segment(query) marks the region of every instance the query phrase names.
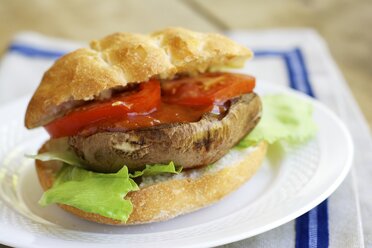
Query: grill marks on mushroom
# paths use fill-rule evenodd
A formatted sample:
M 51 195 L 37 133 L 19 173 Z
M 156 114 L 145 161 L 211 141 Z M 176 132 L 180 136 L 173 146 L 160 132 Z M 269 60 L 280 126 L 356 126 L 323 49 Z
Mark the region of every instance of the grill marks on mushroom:
M 127 165 L 131 169 L 137 169 L 142 168 L 147 164 L 153 164 L 157 163 L 166 164 L 172 161 L 177 165 L 180 165 L 187 169 L 210 164 L 218 160 L 224 155 L 242 138 L 255 127 L 259 120 L 261 115 L 261 103 L 259 98 L 256 94 L 251 93 L 232 100 L 231 105 L 225 117 L 219 120 L 218 116 L 209 113 L 204 115 L 199 122 L 166 124 L 157 126 L 123 132 L 100 132 L 87 137 L 79 136 L 74 136 L 69 138 L 69 144 L 81 158 L 87 162 L 91 170 L 102 172 L 117 172 L 123 165 Z

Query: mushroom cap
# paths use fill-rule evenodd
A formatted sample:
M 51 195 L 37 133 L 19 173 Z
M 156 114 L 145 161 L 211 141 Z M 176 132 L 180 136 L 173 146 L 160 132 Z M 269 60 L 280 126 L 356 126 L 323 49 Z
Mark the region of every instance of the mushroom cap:
M 147 164 L 167 164 L 172 160 L 176 165 L 180 165 L 187 169 L 212 164 L 224 155 L 248 133 L 255 127 L 259 120 L 261 115 L 261 102 L 258 96 L 254 93 L 250 93 L 231 100 L 231 104 L 225 116 L 221 119 L 211 113 L 205 114 L 198 122 L 165 124 L 151 127 L 119 132 L 100 132 L 87 136 L 83 136 L 79 135 L 70 137 L 68 141 L 70 146 L 75 152 L 87 165 L 90 170 L 101 172 L 116 172 L 125 164 L 130 170 L 141 169 Z

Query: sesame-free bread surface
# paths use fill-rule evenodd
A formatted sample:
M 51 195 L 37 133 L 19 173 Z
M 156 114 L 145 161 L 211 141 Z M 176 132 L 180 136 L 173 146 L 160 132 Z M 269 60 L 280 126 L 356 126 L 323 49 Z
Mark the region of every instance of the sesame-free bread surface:
M 147 35 L 128 33 L 116 33 L 99 40 L 92 41 L 89 48 L 82 48 L 72 52 L 58 59 L 50 69 L 46 71 L 27 108 L 25 122 L 26 128 L 33 128 L 44 125 L 65 114 L 75 107 L 81 105 L 86 101 L 110 97 L 112 89 L 121 89 L 132 83 L 145 82 L 152 78 L 171 79 L 176 75 L 195 75 L 213 69 L 221 67 L 238 67 L 243 65 L 246 59 L 252 58 L 252 53 L 249 49 L 238 44 L 224 36 L 218 34 L 193 32 L 182 28 L 169 28 Z
M 267 146 L 266 142 L 262 142 L 255 147 L 242 150 L 237 150 L 231 151 L 226 155 L 212 167 L 206 167 L 199 169 L 188 170 L 174 176 L 161 178 L 156 178 L 150 181 L 146 180 L 140 185 L 140 191 L 130 192 L 125 198 L 131 200 L 133 206 L 133 210 L 127 222 L 125 223 L 93 213 L 89 213 L 68 205 L 59 204 L 60 207 L 67 211 L 84 219 L 95 222 L 114 225 L 139 224 L 168 220 L 177 216 L 191 212 L 215 203 L 244 184 L 259 168 L 266 153 Z M 61 166 L 61 162 L 55 161 L 44 162 L 36 160 L 36 168 L 40 183 L 44 190 L 49 189 L 53 184 L 56 174 Z M 47 152 L 47 145 L 44 145 L 39 152 Z

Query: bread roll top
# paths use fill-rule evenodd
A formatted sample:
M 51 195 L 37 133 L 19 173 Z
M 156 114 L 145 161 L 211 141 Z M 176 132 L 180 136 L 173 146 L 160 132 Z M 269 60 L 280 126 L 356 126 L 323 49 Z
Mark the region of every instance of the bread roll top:
M 113 89 L 125 88 L 128 84 L 145 82 L 152 78 L 171 79 L 176 75 L 195 75 L 210 70 L 215 70 L 221 67 L 241 67 L 246 60 L 252 57 L 252 52 L 247 48 L 238 44 L 224 36 L 218 34 L 193 32 L 182 28 L 168 28 L 148 35 L 125 33 L 116 33 L 99 40 L 92 41 L 89 48 L 82 48 L 65 55 L 57 60 L 51 68 L 46 71 L 27 108 L 25 122 L 26 128 L 33 128 L 44 125 L 65 114 L 73 108 L 82 104 L 86 101 L 105 98 L 109 98 Z

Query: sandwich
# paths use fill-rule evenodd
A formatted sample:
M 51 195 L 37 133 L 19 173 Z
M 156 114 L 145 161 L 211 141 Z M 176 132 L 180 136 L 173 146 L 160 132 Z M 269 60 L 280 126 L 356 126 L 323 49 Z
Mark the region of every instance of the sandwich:
M 89 48 L 82 48 L 61 57 L 46 71 L 27 108 L 24 125 L 29 129 L 43 126 L 51 138 L 43 144 L 35 158 L 37 174 L 41 185 L 45 192 L 40 201 L 41 205 L 57 204 L 63 209 L 84 219 L 100 223 L 117 225 L 140 224 L 167 220 L 213 204 L 240 187 L 258 170 L 265 156 L 268 143 L 272 143 L 280 136 L 294 137 L 298 126 L 298 138 L 305 139 L 311 136 L 315 129 L 312 124 L 303 128 L 302 121 L 288 128 L 288 122 L 271 123 L 272 130 L 279 130 L 273 141 L 263 135 L 264 131 L 256 127 L 262 117 L 263 104 L 259 96 L 254 92 L 255 78 L 249 75 L 227 72 L 227 68 L 239 68 L 254 55 L 251 50 L 219 34 L 199 33 L 180 28 L 169 28 L 147 35 L 124 33 L 116 33 L 99 40 L 92 41 Z M 312 116 L 307 105 L 300 109 L 300 116 Z M 279 100 L 273 97 L 267 106 L 277 108 Z M 286 102 L 296 108 L 301 105 Z M 280 115 L 292 114 L 290 110 Z M 311 123 L 310 117 L 304 123 Z

